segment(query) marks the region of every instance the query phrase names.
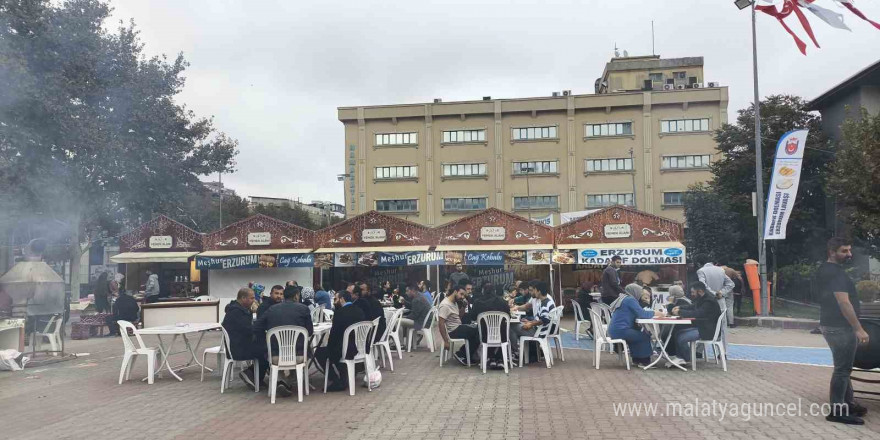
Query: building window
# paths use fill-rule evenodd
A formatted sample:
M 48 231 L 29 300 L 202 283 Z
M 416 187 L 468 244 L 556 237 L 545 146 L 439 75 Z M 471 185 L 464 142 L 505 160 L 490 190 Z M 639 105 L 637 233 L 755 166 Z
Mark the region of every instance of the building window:
M 531 209 L 536 210 L 546 210 L 548 209 L 553 210 L 558 209 L 558 196 L 532 196 L 528 197 L 514 197 L 514 210 L 527 210 Z
M 613 158 L 609 159 L 586 159 L 586 172 L 605 172 L 628 171 L 633 171 L 633 159 L 629 158 Z
M 486 163 L 478 163 L 476 164 L 446 164 L 442 165 L 442 177 L 448 177 L 473 176 L 486 176 L 487 172 Z
M 512 140 L 527 140 L 550 139 L 557 139 L 557 126 L 545 126 L 541 127 L 535 127 L 513 128 L 512 131 Z
M 384 167 L 375 167 L 375 179 L 410 179 L 417 178 L 417 166 L 384 166 Z
M 443 131 L 443 143 L 457 143 L 480 142 L 486 142 L 486 129 L 478 129 L 476 130 L 467 130 L 447 131 Z
M 513 175 L 538 174 L 554 174 L 558 173 L 558 161 L 535 161 L 533 162 L 513 162 Z
M 683 197 L 684 193 L 680 192 L 663 192 L 663 206 L 683 206 Z
M 443 211 L 464 211 L 483 210 L 487 209 L 487 198 L 483 197 L 466 197 L 462 198 L 443 198 Z
M 710 155 L 684 155 L 680 156 L 662 156 L 662 169 L 666 170 L 671 169 L 683 169 L 706 168 L 710 167 Z
M 376 200 L 376 210 L 380 212 L 416 212 L 418 209 L 418 199 L 398 199 L 396 200 Z
M 661 120 L 661 133 L 695 132 L 704 132 L 709 131 L 709 118 L 701 118 L 699 119 Z
M 378 146 L 405 145 L 415 145 L 419 142 L 417 141 L 418 133 L 416 132 L 412 132 L 410 133 L 389 133 L 375 134 L 375 145 Z
M 587 124 L 585 124 L 585 136 L 588 137 L 615 136 L 628 135 L 632 135 L 632 122 L 626 122 L 622 123 Z
M 633 193 L 621 193 L 619 194 L 601 194 L 587 195 L 587 208 L 599 208 L 617 205 L 622 205 L 633 206 Z

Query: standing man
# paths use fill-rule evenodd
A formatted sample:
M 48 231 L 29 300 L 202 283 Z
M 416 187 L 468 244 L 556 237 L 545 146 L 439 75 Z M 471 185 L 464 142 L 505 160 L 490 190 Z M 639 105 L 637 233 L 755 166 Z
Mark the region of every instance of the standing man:
M 622 265 L 622 259 L 618 254 L 612 257 L 610 262 L 603 272 L 601 279 L 601 298 L 604 303 L 610 305 L 621 294 L 626 292 L 621 285 L 618 271 Z
M 852 385 L 850 377 L 858 344 L 868 344 L 869 337 L 858 320 L 860 305 L 854 283 L 845 272 L 843 265 L 852 261 L 851 243 L 841 238 L 833 237 L 827 243 L 827 261 L 821 265 L 817 272 L 816 279 L 819 287 L 821 311 L 820 316 L 821 331 L 832 352 L 834 367 L 830 384 L 830 400 L 832 413 L 825 417 L 827 421 L 839 423 L 857 425 L 864 425 L 863 417 L 868 413 L 866 408 L 854 402 Z
M 464 282 L 469 282 L 470 280 L 469 276 L 464 272 L 462 263 L 455 264 L 455 271 L 449 277 L 452 284 L 452 288 L 456 289 Z
M 735 284 L 725 272 L 723 268 L 714 264 L 708 258 L 705 254 L 700 254 L 695 256 L 694 261 L 699 268 L 697 271 L 697 276 L 698 280 L 706 285 L 707 292 L 716 296 L 723 313 L 726 313 L 728 326 L 735 326 L 733 308 L 733 291 Z M 726 336 L 724 339 L 726 349 Z

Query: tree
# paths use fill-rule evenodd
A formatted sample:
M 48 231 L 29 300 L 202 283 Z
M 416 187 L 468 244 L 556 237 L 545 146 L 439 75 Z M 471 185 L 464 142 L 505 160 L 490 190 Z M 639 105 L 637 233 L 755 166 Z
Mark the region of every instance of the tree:
M 832 166 L 831 177 L 828 182 L 829 191 L 836 196 L 838 202 L 843 208 L 843 217 L 855 238 L 863 241 L 872 257 L 880 258 L 880 193 L 880 114 L 870 116 L 865 109 L 860 109 L 860 119 L 847 119 L 842 126 L 843 138 Z
M 737 221 L 737 213 L 732 211 L 726 200 L 717 196 L 710 188 L 702 184 L 698 184 L 691 187 L 685 195 L 685 215 L 688 220 L 688 227 L 686 239 L 686 246 L 690 255 L 704 254 L 708 255 L 715 261 L 725 263 L 743 261 L 747 256 L 743 250 L 738 247 L 742 235 L 738 229 L 718 226 L 732 224 Z
M 309 229 L 315 230 L 319 227 L 304 209 L 297 205 L 291 206 L 286 204 L 282 205 L 270 205 L 256 205 L 254 208 L 254 213 L 262 214 Z
M 118 232 L 121 225 L 139 224 L 157 212 L 177 212 L 188 195 L 203 188 L 198 176 L 220 171 L 232 171 L 237 142 L 216 131 L 211 119 L 199 118 L 174 100 L 184 85 L 183 71 L 188 65 L 181 54 L 170 62 L 165 56 L 146 58 L 133 22 L 113 33 L 103 30 L 111 9 L 105 0 L 68 0 L 60 4 L 44 0 L 0 0 L 0 186 L 8 190 L 13 212 L 47 217 L 69 235 L 72 294 L 79 295 L 79 258 L 102 234 Z
M 715 258 L 734 258 L 740 261 L 746 257 L 757 259 L 758 253 L 756 220 L 752 213 L 752 193 L 755 188 L 754 110 L 754 105 L 739 111 L 736 124 L 724 124 L 715 134 L 715 139 L 723 156 L 711 166 L 713 177 L 703 194 L 694 194 L 686 199 L 685 210 L 688 226 L 688 234 L 697 237 L 716 237 L 718 232 L 712 230 L 721 228 L 738 232 L 736 239 L 729 247 L 723 241 L 714 245 L 722 245 L 721 255 L 707 252 Z M 776 254 L 779 265 L 814 260 L 824 256 L 823 242 L 827 239 L 825 182 L 827 178 L 829 155 L 823 151 L 807 150 L 804 158 L 799 190 L 787 229 L 787 240 L 767 242 L 770 252 L 776 246 Z M 828 149 L 829 143 L 821 128 L 821 118 L 807 111 L 803 98 L 785 95 L 772 95 L 761 102 L 763 179 L 766 194 L 770 180 L 777 143 L 784 133 L 797 128 L 808 128 L 810 132 L 806 144 L 808 148 Z M 706 198 L 713 199 L 724 211 L 711 212 L 700 205 Z

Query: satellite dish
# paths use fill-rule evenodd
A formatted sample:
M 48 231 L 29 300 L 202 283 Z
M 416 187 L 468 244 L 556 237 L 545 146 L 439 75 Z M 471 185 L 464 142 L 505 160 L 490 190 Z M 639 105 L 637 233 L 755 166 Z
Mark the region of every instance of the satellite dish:
M 623 56 L 626 57 L 628 57 L 628 53 L 625 49 L 623 52 Z

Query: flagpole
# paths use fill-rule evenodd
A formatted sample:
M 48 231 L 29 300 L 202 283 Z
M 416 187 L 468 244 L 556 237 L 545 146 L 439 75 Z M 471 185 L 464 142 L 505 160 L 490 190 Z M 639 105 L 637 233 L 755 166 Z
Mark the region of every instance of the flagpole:
M 761 131 L 760 104 L 756 31 L 756 1 L 752 0 L 751 5 L 753 64 L 755 130 L 754 134 L 756 161 L 755 159 L 756 179 L 757 217 L 759 260 L 759 271 L 761 316 L 769 316 L 769 305 L 766 278 L 767 280 L 766 249 L 764 238 L 764 223 L 765 207 L 763 177 Z

